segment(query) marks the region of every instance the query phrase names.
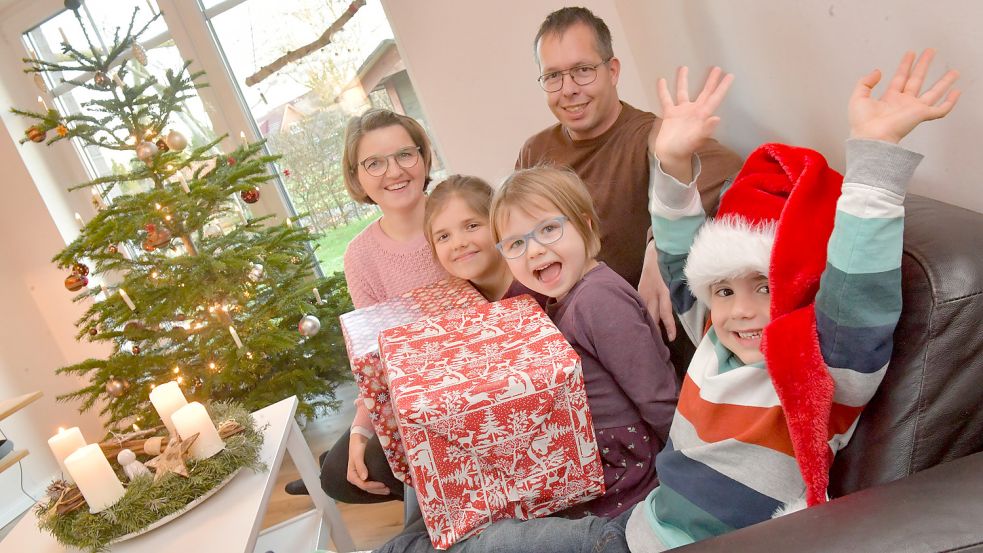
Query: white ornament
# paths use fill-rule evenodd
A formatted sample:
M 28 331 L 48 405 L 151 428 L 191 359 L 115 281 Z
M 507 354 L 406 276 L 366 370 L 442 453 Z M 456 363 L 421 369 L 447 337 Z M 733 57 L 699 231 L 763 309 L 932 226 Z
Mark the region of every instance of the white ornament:
M 131 482 L 137 477 L 150 474 L 149 469 L 136 459 L 136 455 L 129 449 L 122 449 L 117 456 L 117 460 L 122 468 L 124 473 Z
M 248 274 L 249 281 L 256 282 L 260 281 L 263 275 L 264 269 L 263 264 L 253 263 L 250 271 Z
M 187 146 L 188 142 L 186 137 L 181 133 L 175 130 L 171 130 L 166 137 L 165 141 L 169 149 L 175 151 L 181 151 Z
M 308 337 L 316 335 L 320 331 L 321 324 L 318 318 L 312 315 L 305 315 L 298 324 L 298 331 L 303 336 Z

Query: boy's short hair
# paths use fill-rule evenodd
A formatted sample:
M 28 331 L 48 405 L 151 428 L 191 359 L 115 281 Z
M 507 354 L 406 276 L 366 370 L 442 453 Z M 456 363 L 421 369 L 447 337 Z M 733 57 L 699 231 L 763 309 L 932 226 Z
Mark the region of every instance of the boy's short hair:
M 548 14 L 542 23 L 533 42 L 535 60 L 539 63 L 538 47 L 541 39 L 548 35 L 561 35 L 576 24 L 584 24 L 593 31 L 595 38 L 595 49 L 602 59 L 606 60 L 614 56 L 610 30 L 604 21 L 596 16 L 587 8 L 579 7 L 566 7 Z
M 590 194 L 577 174 L 569 169 L 544 166 L 538 166 L 516 171 L 505 180 L 492 199 L 490 211 L 493 239 L 497 243 L 502 239 L 500 231 L 508 217 L 510 211 L 514 209 L 526 210 L 528 206 L 534 206 L 540 209 L 547 210 L 554 208 L 567 218 L 585 242 L 585 252 L 588 258 L 595 259 L 600 250 L 600 235 L 598 218 Z
M 359 203 L 370 204 L 376 204 L 366 193 L 358 181 L 358 166 L 357 151 L 359 143 L 366 133 L 391 126 L 401 126 L 406 130 L 416 146 L 420 147 L 420 154 L 425 167 L 426 174 L 424 184 L 425 191 L 431 179 L 429 175 L 432 159 L 432 148 L 426 132 L 420 123 L 411 117 L 393 112 L 387 109 L 373 108 L 358 116 L 352 117 L 348 122 L 345 132 L 342 162 L 344 184 L 351 198 Z
M 494 191 L 490 185 L 484 180 L 474 176 L 455 174 L 448 177 L 433 188 L 427 201 L 424 214 L 424 230 L 426 238 L 432 249 L 434 248 L 432 232 L 433 220 L 452 198 L 461 198 L 475 214 L 489 220 L 490 203 Z

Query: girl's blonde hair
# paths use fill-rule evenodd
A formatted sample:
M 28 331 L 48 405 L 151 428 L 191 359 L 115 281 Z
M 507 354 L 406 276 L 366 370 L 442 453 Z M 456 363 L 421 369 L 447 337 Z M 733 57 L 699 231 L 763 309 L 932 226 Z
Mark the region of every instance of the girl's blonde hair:
M 411 138 L 415 146 L 420 147 L 420 156 L 425 168 L 424 191 L 431 180 L 429 174 L 432 161 L 432 148 L 425 130 L 414 118 L 385 109 L 375 108 L 367 111 L 361 115 L 352 117 L 348 122 L 345 132 L 342 162 L 344 184 L 350 196 L 357 202 L 368 204 L 375 204 L 366 193 L 358 181 L 358 169 L 357 148 L 364 135 L 371 131 L 392 126 L 399 126 L 405 129 Z
M 493 238 L 498 243 L 502 238 L 501 231 L 512 209 L 527 210 L 529 205 L 544 210 L 556 209 L 564 216 L 585 241 L 585 252 L 588 258 L 594 259 L 600 251 L 600 238 L 597 215 L 588 191 L 578 175 L 571 170 L 552 167 L 540 166 L 516 171 L 505 180 L 492 199 L 490 210 Z
M 426 204 L 424 216 L 424 231 L 426 238 L 432 249 L 434 249 L 432 230 L 433 220 L 446 206 L 449 201 L 454 198 L 461 198 L 475 214 L 488 220 L 491 198 L 494 191 L 487 182 L 477 177 L 456 174 L 450 176 L 435 186 L 430 194 Z

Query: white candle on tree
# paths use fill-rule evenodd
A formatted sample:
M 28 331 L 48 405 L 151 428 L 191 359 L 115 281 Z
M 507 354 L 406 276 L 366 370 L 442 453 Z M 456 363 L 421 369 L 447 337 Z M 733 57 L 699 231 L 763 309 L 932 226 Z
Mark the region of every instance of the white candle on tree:
M 48 440 L 48 444 L 58 463 L 65 477 L 70 483 L 74 483 L 65 466 L 64 461 L 68 456 L 80 448 L 87 445 L 78 427 L 73 427 L 68 429 L 59 428 L 59 432 Z
M 149 395 L 150 400 L 165 426 L 172 437 L 179 435 L 172 421 L 172 414 L 188 404 L 177 382 L 172 381 L 154 388 Z
M 65 460 L 65 465 L 69 473 L 74 480 L 89 506 L 90 513 L 97 513 L 115 504 L 125 493 L 124 489 L 98 444 L 90 444 L 80 448 L 68 456 Z
M 183 439 L 197 433 L 198 437 L 190 449 L 191 456 L 199 460 L 209 458 L 222 450 L 225 445 L 204 406 L 197 402 L 192 402 L 173 413 L 172 420 L 178 433 Z

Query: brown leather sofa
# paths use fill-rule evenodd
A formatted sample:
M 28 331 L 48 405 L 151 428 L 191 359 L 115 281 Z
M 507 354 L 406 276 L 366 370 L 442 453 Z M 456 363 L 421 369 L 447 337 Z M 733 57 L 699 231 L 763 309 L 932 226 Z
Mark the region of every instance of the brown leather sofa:
M 983 552 L 983 452 L 983 384 L 983 214 L 915 195 L 907 198 L 902 266 L 903 310 L 895 336 L 893 358 L 881 387 L 863 413 L 850 444 L 838 454 L 831 472 L 831 502 L 679 549 L 684 553 L 754 551 L 811 553 L 822 551 L 879 552 Z

